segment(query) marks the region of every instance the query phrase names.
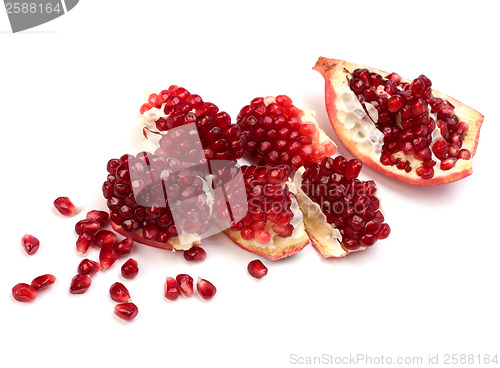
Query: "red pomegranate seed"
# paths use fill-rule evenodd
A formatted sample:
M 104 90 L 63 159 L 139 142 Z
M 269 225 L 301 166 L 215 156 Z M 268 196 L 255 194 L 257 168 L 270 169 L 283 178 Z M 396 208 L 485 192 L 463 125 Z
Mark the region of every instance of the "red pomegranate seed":
M 102 227 L 106 226 L 109 222 L 109 215 L 107 212 L 99 210 L 93 210 L 89 212 L 88 211 L 86 218 L 86 219 L 96 221 L 100 224 L 101 228 Z
M 115 250 L 113 246 L 106 245 L 101 248 L 99 255 L 100 266 L 103 271 L 107 270 L 115 263 L 118 258 L 118 257 Z
M 352 159 L 347 162 L 345 167 L 345 171 L 344 176 L 345 174 L 346 179 L 351 180 L 357 178 L 361 170 L 362 166 L 361 162 L 360 161 L 356 159 Z
M 20 302 L 31 302 L 36 299 L 37 296 L 37 292 L 34 287 L 25 283 L 19 283 L 12 288 L 12 294 L 15 300 L 16 300 Z
M 137 306 L 133 303 L 132 302 L 129 302 L 125 303 L 117 304 L 114 309 L 114 313 L 120 318 L 124 320 L 129 321 L 133 320 L 138 314 L 138 310 Z
M 216 288 L 212 283 L 206 280 L 199 277 L 198 276 L 197 283 L 197 290 L 200 295 L 203 299 L 208 300 L 212 298 L 216 293 L 217 289 Z
M 21 242 L 25 250 L 28 255 L 33 255 L 38 251 L 40 244 L 39 240 L 35 237 L 29 234 L 25 234 L 22 238 L 22 242 Z
M 118 239 L 117 235 L 111 231 L 107 230 L 100 230 L 95 234 L 94 239 L 93 245 L 94 245 L 99 248 L 108 247 L 112 247 L 117 243 Z
M 49 286 L 55 283 L 56 279 L 56 277 L 50 274 L 47 274 L 36 277 L 31 283 L 31 286 L 37 291 L 44 289 Z
M 255 278 L 259 279 L 267 275 L 269 269 L 265 266 L 261 260 L 256 259 L 250 262 L 247 267 L 249 274 Z
M 471 158 L 471 152 L 469 150 L 465 149 L 461 149 L 458 153 L 458 158 L 464 160 L 470 160 Z
M 78 213 L 80 210 L 72 203 L 68 197 L 59 197 L 54 201 L 54 205 L 55 207 L 59 212 L 60 213 L 65 216 L 72 216 Z
M 131 252 L 134 242 L 131 238 L 125 238 L 119 242 L 114 246 L 117 256 L 120 257 L 128 256 Z
M 206 257 L 206 251 L 201 247 L 198 246 L 194 246 L 188 250 L 185 250 L 183 254 L 186 261 L 203 261 Z
M 83 259 L 80 263 L 77 269 L 78 274 L 87 275 L 91 275 L 89 276 L 96 274 L 100 269 L 99 263 L 96 262 L 88 259 Z
M 194 291 L 193 278 L 190 276 L 186 274 L 180 274 L 176 276 L 176 280 L 179 286 L 179 289 L 183 296 L 188 297 L 192 296 L 192 295 Z
M 109 291 L 111 299 L 116 302 L 121 303 L 127 302 L 131 300 L 129 291 L 128 290 L 122 283 L 116 282 L 111 286 Z
M 173 301 L 177 299 L 180 295 L 180 291 L 179 286 L 176 280 L 177 279 L 175 279 L 171 277 L 167 277 L 164 287 L 164 292 L 165 298 L 166 298 Z
M 94 238 L 94 236 L 88 233 L 83 232 L 85 233 L 80 234 L 76 242 L 76 251 L 82 254 L 86 254 L 91 244 L 93 244 Z
M 69 291 L 70 291 L 71 294 L 84 294 L 88 289 L 91 285 L 92 281 L 89 275 L 76 274 L 72 279 Z
M 271 240 L 271 235 L 268 231 L 264 230 L 258 230 L 254 232 L 254 238 L 258 243 L 263 244 L 268 244 Z
M 386 239 L 389 235 L 391 231 L 390 227 L 387 223 L 383 223 L 380 229 L 375 235 L 377 239 Z
M 137 261 L 132 258 L 130 258 L 122 265 L 121 270 L 121 274 L 124 278 L 129 279 L 131 279 L 135 277 L 139 272 L 138 264 Z
M 101 227 L 101 226 L 97 221 L 86 219 L 76 222 L 75 229 L 76 234 L 80 235 L 84 233 L 87 233 L 93 235 L 99 231 Z

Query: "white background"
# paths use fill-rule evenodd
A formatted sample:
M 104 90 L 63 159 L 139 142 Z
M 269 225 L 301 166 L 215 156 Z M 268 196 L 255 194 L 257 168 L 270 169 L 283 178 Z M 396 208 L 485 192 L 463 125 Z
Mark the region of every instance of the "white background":
M 421 356 L 427 359 L 428 354 L 500 354 L 498 195 L 499 75 L 497 50 L 498 20 L 490 1 L 407 2 L 270 1 L 232 2 L 202 1 L 85 1 L 57 20 L 19 34 L 11 34 L 6 14 L 0 14 L 0 122 L 1 176 L 0 339 L 0 366 L 86 367 L 90 366 L 151 367 L 249 366 L 282 367 L 293 366 L 290 356 L 369 354 L 376 357 Z M 133 254 L 140 264 L 140 276 L 125 282 L 141 312 L 135 321 L 129 324 L 115 318 L 108 290 L 113 281 L 121 281 L 120 264 L 93 277 L 94 284 L 85 295 L 71 296 L 67 288 L 81 258 L 75 255 L 73 225 L 90 209 L 106 207 L 101 192 L 108 160 L 134 149 L 135 119 L 147 92 L 178 83 L 236 117 L 240 108 L 256 96 L 288 94 L 297 105 L 315 109 L 321 126 L 333 136 L 324 107 L 322 77 L 311 69 L 319 56 L 347 59 L 413 78 L 423 73 L 432 79 L 434 88 L 454 96 L 486 115 L 471 177 L 446 186 L 421 188 L 396 182 L 366 167 L 361 174 L 378 182 L 392 235 L 369 250 L 340 259 L 323 260 L 311 245 L 289 259 L 270 263 L 268 277 L 258 281 L 247 275 L 246 264 L 257 257 L 236 247 L 222 233 L 203 242 L 209 257 L 201 264 L 187 264 L 182 256 L 138 245 Z M 171 303 L 163 298 L 163 279 L 181 273 L 208 278 L 219 288 L 216 297 L 207 303 L 196 296 Z M 58 282 L 29 305 L 15 302 L 10 295 L 12 286 L 44 273 L 55 274 Z M 66 194 L 85 210 L 75 218 L 63 218 L 54 212 L 51 201 Z M 32 233 L 42 241 L 37 255 L 28 257 L 19 245 L 22 234 Z M 352 158 L 341 145 L 338 152 Z M 88 256 L 95 259 L 98 253 L 92 249 Z

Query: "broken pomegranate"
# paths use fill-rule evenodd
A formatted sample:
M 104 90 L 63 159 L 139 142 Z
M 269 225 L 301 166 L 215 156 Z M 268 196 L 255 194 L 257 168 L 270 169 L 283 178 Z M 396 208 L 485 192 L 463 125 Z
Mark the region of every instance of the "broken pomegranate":
M 193 278 L 190 276 L 186 274 L 180 274 L 176 276 L 176 281 L 179 287 L 179 289 L 183 296 L 188 297 L 192 296 L 193 292 L 194 292 L 193 283 Z
M 199 277 L 198 276 L 197 283 L 197 290 L 201 297 L 206 300 L 213 298 L 217 291 L 216 287 L 210 282 L 206 280 Z
M 12 294 L 15 300 L 19 301 L 20 302 L 31 302 L 35 300 L 37 296 L 37 292 L 34 287 L 25 283 L 19 283 L 12 288 Z
M 71 294 L 84 294 L 88 289 L 91 285 L 92 281 L 89 275 L 77 274 L 72 278 L 69 290 Z
M 260 260 L 257 259 L 250 262 L 249 263 L 247 267 L 249 274 L 255 278 L 259 279 L 267 275 L 268 271 L 268 268 L 263 264 L 264 263 Z
M 255 98 L 249 104 L 242 108 L 237 118 L 237 122 L 243 133 L 243 138 L 245 142 L 245 152 L 255 160 L 257 164 L 263 165 L 267 164 L 272 165 L 285 164 L 294 170 L 305 164 L 309 164 L 321 161 L 325 157 L 333 155 L 336 151 L 337 147 L 318 126 L 315 120 L 313 111 L 299 109 L 293 105 L 292 101 L 288 96 L 280 95 L 275 97 Z
M 56 277 L 50 274 L 46 274 L 37 277 L 31 282 L 31 286 L 37 291 L 39 291 L 46 288 L 51 285 L 55 283 L 56 279 Z
M 327 157 L 319 164 L 310 165 L 300 169 L 295 173 L 294 182 L 301 210 L 304 214 L 304 224 L 312 243 L 325 258 L 334 257 L 342 257 L 352 252 L 363 250 L 373 245 L 377 240 L 387 238 L 390 232 L 389 224 L 384 223 L 384 217 L 380 208 L 380 201 L 377 195 L 377 186 L 373 180 L 362 181 L 357 178 L 362 166 L 361 162 L 356 159 L 348 160 L 341 156 L 333 158 Z
M 241 166 L 248 204 L 248 211 L 241 221 L 232 224 L 231 228 L 224 231 L 227 236 L 236 244 L 244 249 L 272 260 L 277 260 L 295 254 L 304 248 L 309 242 L 302 220 L 302 215 L 295 195 L 290 192 L 287 184 L 290 168 L 284 165 L 272 167 L 249 165 L 251 166 Z M 235 207 L 233 213 L 240 209 Z
M 138 264 L 137 261 L 132 258 L 130 258 L 122 265 L 121 270 L 121 276 L 127 279 L 131 279 L 137 276 L 139 272 Z
M 134 303 L 130 302 L 125 302 L 127 303 L 121 303 L 116 305 L 114 309 L 114 314 L 118 316 L 120 318 L 124 320 L 129 321 L 133 320 L 138 314 L 138 309 L 136 305 Z
M 58 212 L 65 216 L 72 216 L 76 214 L 81 210 L 75 206 L 68 197 L 59 197 L 54 201 L 54 205 Z
M 22 238 L 21 242 L 23 247 L 28 255 L 33 255 L 38 251 L 40 244 L 39 240 L 35 237 L 29 234 L 25 234 Z
M 332 125 L 340 139 L 352 153 L 369 166 L 392 178 L 411 184 L 425 186 L 442 184 L 457 181 L 473 173 L 471 159 L 475 154 L 478 143 L 480 129 L 484 118 L 480 113 L 458 101 L 431 88 L 433 82 L 423 74 L 412 81 L 403 79 L 396 73 L 389 74 L 379 70 L 344 61 L 320 57 L 314 68 L 325 78 L 325 98 L 327 111 Z
M 87 275 L 91 276 L 99 272 L 100 268 L 99 263 L 96 262 L 88 259 L 83 259 L 80 263 L 77 269 L 78 274 Z
M 180 289 L 176 279 L 175 279 L 171 277 L 167 277 L 164 287 L 164 292 L 165 298 L 166 298 L 172 301 L 176 300 L 180 295 Z
M 191 262 L 192 261 L 196 262 L 203 261 L 206 257 L 206 252 L 202 247 L 198 246 L 194 246 L 194 247 L 184 251 L 183 255 L 185 259 L 186 260 Z
M 116 302 L 121 303 L 127 302 L 131 300 L 129 291 L 128 290 L 122 283 L 117 282 L 113 284 L 112 285 L 109 291 L 111 299 Z

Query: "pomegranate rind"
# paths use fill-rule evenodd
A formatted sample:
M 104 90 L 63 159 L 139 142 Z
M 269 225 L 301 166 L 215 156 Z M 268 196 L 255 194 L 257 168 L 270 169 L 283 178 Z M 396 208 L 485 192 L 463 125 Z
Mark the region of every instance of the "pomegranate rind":
M 342 108 L 343 104 L 341 100 L 342 95 L 349 92 L 355 95 L 350 89 L 347 74 L 358 68 L 366 68 L 381 75 L 385 78 L 389 73 L 376 69 L 338 59 L 331 59 L 321 56 L 313 68 L 325 78 L 325 103 L 330 122 L 340 140 L 353 154 L 367 165 L 376 170 L 396 180 L 419 186 L 433 186 L 457 181 L 472 174 L 472 160 L 458 160 L 455 167 L 448 171 L 437 170 L 434 176 L 430 179 L 424 179 L 418 176 L 413 169 L 409 174 L 392 166 L 385 166 L 381 164 L 377 157 L 367 154 L 358 143 L 351 138 L 351 130 L 346 127 L 346 122 L 342 115 L 346 115 L 346 111 Z M 433 95 L 449 101 L 455 106 L 455 113 L 460 120 L 468 124 L 469 128 L 463 140 L 462 148 L 468 149 L 474 157 L 478 144 L 480 131 L 484 118 L 482 114 L 453 98 L 437 91 L 432 89 Z

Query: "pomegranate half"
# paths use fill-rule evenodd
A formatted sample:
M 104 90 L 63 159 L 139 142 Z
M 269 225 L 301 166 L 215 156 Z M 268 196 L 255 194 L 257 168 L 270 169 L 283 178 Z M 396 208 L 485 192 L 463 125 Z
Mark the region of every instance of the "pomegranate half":
M 341 141 L 353 154 L 369 166 L 394 179 L 414 185 L 426 186 L 442 184 L 457 181 L 472 174 L 472 164 L 471 159 L 475 154 L 478 143 L 480 129 L 484 118 L 479 112 L 450 97 L 431 88 L 432 83 L 426 76 L 422 75 L 412 81 L 403 79 L 395 73 L 389 73 L 342 60 L 320 57 L 313 69 L 319 72 L 325 78 L 325 102 L 330 122 Z

